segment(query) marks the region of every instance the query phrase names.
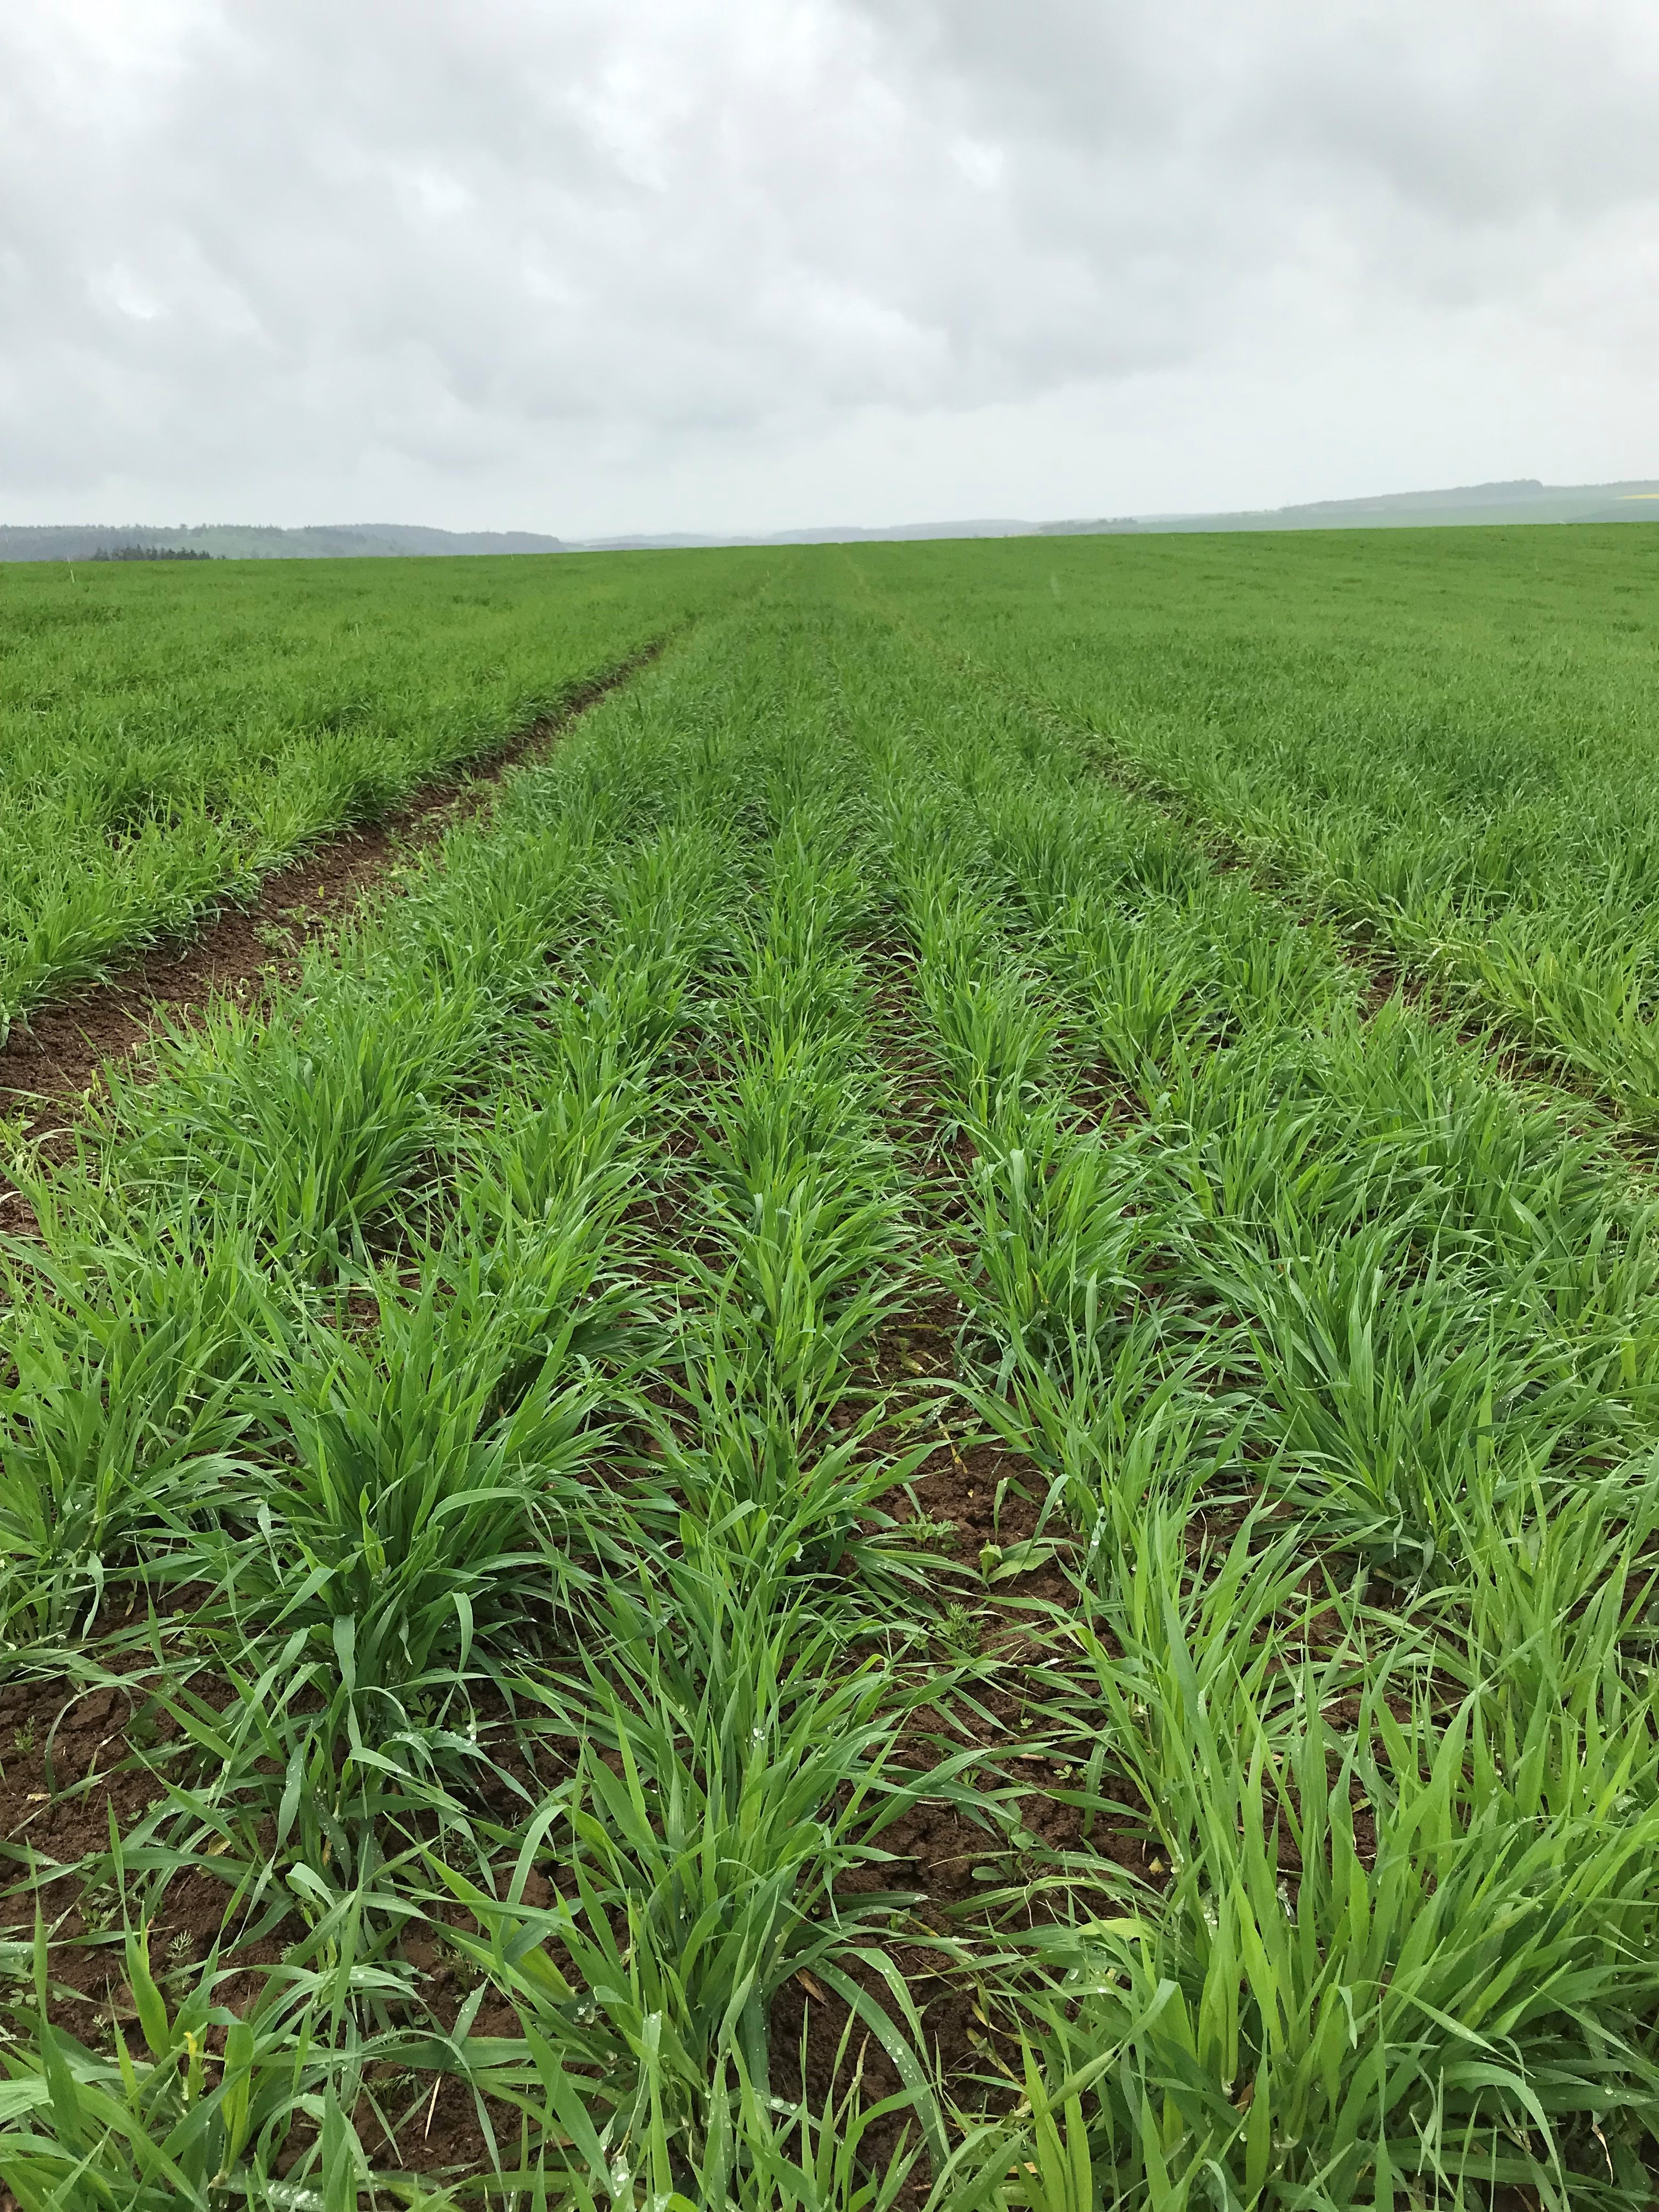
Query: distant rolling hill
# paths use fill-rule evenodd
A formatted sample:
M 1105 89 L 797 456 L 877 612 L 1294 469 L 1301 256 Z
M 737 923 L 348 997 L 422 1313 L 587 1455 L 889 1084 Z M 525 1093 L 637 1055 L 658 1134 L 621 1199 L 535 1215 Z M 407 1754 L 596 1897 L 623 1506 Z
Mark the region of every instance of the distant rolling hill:
M 1069 535 L 1659 520 L 1659 479 L 1638 479 L 1589 486 L 1551 486 L 1532 478 L 1461 487 L 1297 504 L 1272 509 L 1147 514 L 1037 522 L 1000 519 L 876 526 L 842 525 L 753 534 L 661 533 L 574 541 L 526 532 L 455 532 L 410 525 L 313 526 L 298 528 L 229 525 L 163 528 L 136 525 L 0 526 L 0 562 L 87 560 L 130 547 L 200 551 L 227 558 L 316 558 L 496 555 Z
M 1447 489 L 1304 503 L 1267 510 L 1159 514 L 1051 522 L 1038 526 L 1039 534 L 1095 534 L 1141 532 L 1306 530 L 1331 528 L 1659 520 L 1659 478 L 1585 486 L 1551 486 L 1532 478 Z
M 289 529 L 270 526 L 211 525 L 171 528 L 130 524 L 0 526 L 0 561 L 85 560 L 130 546 L 197 551 L 228 558 L 319 558 L 547 553 L 572 550 L 556 537 L 516 532 L 459 533 L 408 525 L 317 526 Z

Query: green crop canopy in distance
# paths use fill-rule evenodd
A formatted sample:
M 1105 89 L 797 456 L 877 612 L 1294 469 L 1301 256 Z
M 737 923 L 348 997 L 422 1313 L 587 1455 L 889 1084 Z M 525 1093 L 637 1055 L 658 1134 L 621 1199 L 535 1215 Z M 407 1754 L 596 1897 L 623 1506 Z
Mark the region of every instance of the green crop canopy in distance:
M 1047 560 L 1101 580 L 1118 553 L 1067 544 L 711 557 L 699 617 L 276 988 L 258 1012 L 218 1005 L 15 1176 L 33 1224 L 4 1240 L 0 1397 L 0 2185 L 25 2212 L 398 2204 L 679 2212 L 1346 2212 L 1352 2205 L 1647 2212 L 1659 2163 L 1659 1747 L 1652 1680 L 1659 1398 L 1655 1189 L 1578 1099 L 1495 1054 L 1480 1025 L 1371 985 L 1338 908 L 1218 855 L 1164 790 L 1131 789 L 1088 716 L 1033 695 L 1061 681 Z M 1220 652 L 1221 611 L 1175 594 L 1164 544 L 1128 549 L 1146 654 Z M 1458 592 L 1368 615 L 1382 641 L 1479 623 L 1513 560 L 1495 532 Z
M 1460 1018 L 1483 1019 L 1646 1130 L 1659 1127 L 1659 531 L 1586 529 L 1309 532 L 1012 541 L 991 546 L 866 548 L 851 556 L 863 585 L 934 648 L 1089 740 L 1103 769 L 1128 778 L 1360 933 L 1386 971 L 1429 984 Z

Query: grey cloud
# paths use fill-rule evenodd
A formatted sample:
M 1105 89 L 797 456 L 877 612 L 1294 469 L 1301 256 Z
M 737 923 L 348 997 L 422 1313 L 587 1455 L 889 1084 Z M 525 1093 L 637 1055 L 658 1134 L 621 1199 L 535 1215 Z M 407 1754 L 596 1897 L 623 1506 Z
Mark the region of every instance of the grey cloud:
M 609 470 L 759 468 L 780 437 L 841 439 L 863 410 L 960 420 L 1161 374 L 1204 373 L 1240 346 L 1303 347 L 1411 314 L 1576 316 L 1611 227 L 1659 223 L 1659 43 L 1643 0 L 1405 0 L 1335 9 L 1306 0 L 62 0 L 0 23 L 0 498 L 81 508 L 106 483 L 179 487 L 173 506 L 285 483 L 312 509 L 334 482 L 448 483 L 459 506 L 432 520 L 561 523 L 557 514 L 465 509 L 522 483 L 538 501 Z

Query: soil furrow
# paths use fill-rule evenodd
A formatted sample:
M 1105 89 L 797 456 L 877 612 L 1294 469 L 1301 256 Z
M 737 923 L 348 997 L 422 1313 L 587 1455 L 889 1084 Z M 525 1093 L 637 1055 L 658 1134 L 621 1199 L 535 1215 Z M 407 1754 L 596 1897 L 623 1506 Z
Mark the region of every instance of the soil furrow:
M 438 841 L 451 826 L 485 810 L 510 769 L 539 760 L 574 722 L 659 656 L 669 641 L 665 637 L 575 691 L 556 712 L 539 718 L 459 773 L 446 775 L 421 787 L 381 819 L 325 840 L 263 880 L 252 904 L 224 909 L 186 944 L 157 947 L 103 984 L 19 1018 L 0 1054 L 0 1115 L 21 1117 L 26 1138 L 42 1139 L 49 1158 L 52 1127 L 100 1087 L 104 1067 L 131 1060 L 166 1027 L 189 1022 L 218 996 L 258 1003 L 276 983 L 292 975 L 303 947 L 327 933 L 368 896 L 390 890 L 395 872 L 414 854 Z

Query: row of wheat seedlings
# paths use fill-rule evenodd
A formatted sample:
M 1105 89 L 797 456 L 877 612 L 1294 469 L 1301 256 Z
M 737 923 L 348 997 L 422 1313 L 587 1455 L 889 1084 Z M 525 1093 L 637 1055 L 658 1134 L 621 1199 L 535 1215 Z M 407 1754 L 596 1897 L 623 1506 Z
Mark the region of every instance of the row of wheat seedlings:
M 1652 1327 L 1645 1215 L 1603 1162 L 1414 1020 L 1361 1023 L 1338 954 L 1090 779 L 1064 746 L 865 622 L 779 599 L 717 629 L 600 712 L 567 750 L 261 1024 L 220 1017 L 89 1132 L 76 1164 L 29 1182 L 42 1241 L 12 1248 L 0 1519 L 11 1670 L 137 1693 L 129 1740 L 149 1806 L 74 1862 L 13 1844 L 0 2177 L 26 2208 L 422 2202 L 808 2209 L 1469 2202 L 1515 2185 L 1550 2203 L 1642 2204 L 1652 2134 L 1654 1747 L 1644 1642 Z M 1045 1659 L 1006 1661 L 1086 1833 L 1062 1855 L 1028 1832 L 994 1747 L 947 1718 L 986 1667 L 929 1670 L 941 1568 L 908 1552 L 896 1498 L 923 1452 L 867 1379 L 893 1302 L 932 1270 L 963 1305 L 962 1389 L 1030 1468 L 1074 1594 L 1047 1615 Z M 883 1855 L 895 1818 L 932 1796 L 987 1832 L 987 1893 L 934 1952 L 980 1988 L 995 2080 L 941 2080 L 901 1959 L 919 1936 Z M 940 1246 L 909 1175 L 872 1010 L 894 933 L 945 1118 L 967 1139 L 958 1231 Z M 831 2086 L 773 2030 L 780 1992 L 803 1975 L 848 2025 Z M 207 1954 L 166 1964 L 175 1903 L 210 1881 L 224 1900 Z M 1148 1845 L 1138 1880 L 1091 1839 L 1127 1820 Z M 415 2179 L 434 2112 L 465 2172 Z M 122 1986 L 84 2011 L 88 1955 Z
M 1655 1518 L 1650 1217 L 1613 1164 L 1491 1083 L 1468 1054 L 1403 1013 L 1359 1022 L 1332 949 L 1236 884 L 1218 884 L 1135 806 L 1035 760 L 1030 726 L 970 708 L 917 673 L 908 713 L 937 736 L 931 769 L 896 769 L 888 805 L 917 986 L 975 1164 L 965 1192 L 975 1251 L 957 1284 L 980 1411 L 1049 1477 L 1048 1504 L 1085 1544 L 1074 1619 L 1060 1625 L 1048 1717 L 1092 1818 L 1115 1816 L 1114 1780 L 1139 1804 L 1168 1876 L 1142 1888 L 1099 1863 L 1027 1863 L 985 1940 L 1029 1959 L 1029 2187 L 1000 2134 L 984 2157 L 977 2201 L 1041 2205 L 1469 2202 L 1518 2185 L 1551 2203 L 1644 2203 L 1655 2119 L 1656 1905 L 1648 1873 L 1659 1824 L 1644 1559 Z M 1015 1938 L 1036 1893 L 1049 1924 Z M 1121 1111 L 1099 1116 L 1102 1074 Z
M 489 836 L 464 832 L 407 899 L 255 1025 L 227 1013 L 167 1054 L 154 1085 L 124 1090 L 70 1168 L 30 1179 L 42 1241 L 13 1249 L 3 1518 L 10 1667 L 136 1691 L 158 1792 L 147 1816 L 75 1867 L 20 1849 L 18 1893 L 48 1899 L 32 1947 L 35 2013 L 52 2006 L 58 1938 L 119 1962 L 149 2047 L 140 2070 L 107 2020 L 88 2042 L 39 2019 L 10 2057 L 0 2169 L 20 2201 L 207 2202 L 263 2186 L 296 2154 L 325 2190 L 356 2189 L 368 2131 L 412 2085 L 492 2075 L 472 2031 L 486 1986 L 467 1974 L 441 1899 L 527 1845 L 513 1824 L 553 1818 L 545 1771 L 569 1688 L 544 1664 L 640 1573 L 655 1509 L 610 1449 L 666 1327 L 622 1224 L 653 1179 L 696 999 L 718 976 L 731 818 L 750 786 L 755 714 L 732 714 L 751 670 L 739 646 L 729 668 L 714 646 L 605 712 L 551 770 L 523 780 Z M 167 1926 L 170 1889 L 204 1873 L 223 1887 L 223 1926 L 198 1972 L 153 2000 L 149 1925 Z M 116 1901 L 98 1922 L 58 1901 L 68 1877 Z M 412 1932 L 447 1947 L 456 1968 L 435 1993 Z M 238 1960 L 277 1948 L 252 1996 Z
M 733 562 L 374 562 L 349 569 L 263 562 L 131 574 L 9 568 L 5 651 L 0 667 L 0 806 L 8 830 L 0 855 L 0 1045 L 9 1022 L 256 890 L 260 878 L 321 839 L 383 816 L 424 782 L 463 769 L 622 672 L 702 612 L 724 605 L 747 579 L 744 556 Z
M 929 1602 L 884 1502 L 916 1460 L 854 1375 L 913 1257 L 910 1211 L 883 1126 L 887 1086 L 867 1052 L 869 880 L 844 849 L 860 768 L 823 741 L 836 687 L 819 647 L 772 622 L 714 640 L 600 715 L 553 769 L 523 780 L 489 836 L 462 834 L 421 884 L 258 1024 L 226 1014 L 167 1054 L 154 1085 L 124 1089 L 71 1167 L 28 1179 L 43 1239 L 11 1255 L 17 1357 L 6 1398 L 8 1627 L 15 1667 L 135 1696 L 134 1762 L 155 1784 L 149 1809 L 75 1863 L 19 1850 L 12 1917 L 19 2029 L 0 2091 L 0 2172 L 22 2203 L 209 2204 L 307 2191 L 331 2206 L 389 2188 L 438 2106 L 469 2122 L 473 2172 L 526 2200 L 848 2204 L 898 2195 L 921 2155 L 945 2168 L 945 2123 L 913 2000 L 879 1939 L 908 1900 L 842 1886 L 881 1865 L 883 1832 L 923 1791 L 969 1796 L 961 1753 L 919 1755 L 915 1713 L 939 1687 L 908 1661 Z M 847 2006 L 848 2048 L 872 2038 L 899 2088 L 873 2115 L 844 2075 L 826 2114 L 770 2032 L 774 1997 L 804 1971 Z M 209 1879 L 224 1902 L 208 1954 L 161 1961 L 175 1900 Z M 69 1965 L 91 1954 L 121 1985 L 86 2025 Z M 866 2130 L 903 2112 L 912 2127 L 866 2172 Z
M 1633 616 L 1651 607 L 1650 548 L 1639 539 L 1559 543 L 1547 566 L 1485 537 L 1368 546 L 1363 562 L 1376 596 L 1332 585 L 1328 552 L 1316 538 L 1275 548 L 1272 584 L 1247 541 L 1202 555 L 1221 568 L 1201 587 L 1164 548 L 1007 549 L 975 575 L 921 554 L 865 567 L 888 601 L 1013 696 L 1059 716 L 1094 757 L 1160 796 L 1196 829 L 1218 830 L 1278 879 L 1358 930 L 1462 1015 L 1538 1054 L 1646 1131 L 1659 1123 L 1659 933 L 1656 932 L 1651 751 L 1656 710 L 1651 643 Z M 1154 595 L 1137 569 L 1155 563 L 1162 583 Z

